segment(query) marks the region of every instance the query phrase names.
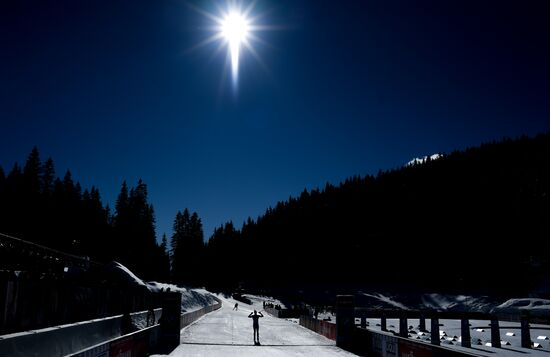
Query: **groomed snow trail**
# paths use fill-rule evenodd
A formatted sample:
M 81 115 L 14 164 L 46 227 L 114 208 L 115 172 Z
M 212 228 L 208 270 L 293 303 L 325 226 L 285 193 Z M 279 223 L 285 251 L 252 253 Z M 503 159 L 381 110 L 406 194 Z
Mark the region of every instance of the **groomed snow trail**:
M 318 357 L 341 356 L 356 356 L 335 346 L 334 342 L 287 320 L 275 318 L 262 311 L 265 317 L 260 319 L 259 328 L 261 346 L 253 346 L 253 340 L 252 319 L 247 317 L 253 309 L 260 311 L 262 307 L 261 303 L 251 306 L 239 302 L 238 312 L 233 310 L 236 300 L 220 297 L 223 303 L 222 308 L 203 317 L 181 331 L 181 344 L 169 355 L 173 357 L 194 356 L 222 356 L 226 357 L 237 356 L 314 356 Z

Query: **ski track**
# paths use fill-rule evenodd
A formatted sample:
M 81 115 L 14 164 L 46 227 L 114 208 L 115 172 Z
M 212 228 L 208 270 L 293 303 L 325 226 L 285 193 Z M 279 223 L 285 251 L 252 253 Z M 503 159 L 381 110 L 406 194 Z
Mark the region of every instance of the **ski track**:
M 256 300 L 252 306 L 240 302 L 238 311 L 232 310 L 236 300 L 219 296 L 223 303 L 221 308 L 203 317 L 181 331 L 181 344 L 169 356 L 173 357 L 202 356 L 312 356 L 320 357 L 339 356 L 356 356 L 337 347 L 333 341 L 328 339 L 290 321 L 273 317 L 264 312 L 264 318 L 260 318 L 260 330 L 259 330 L 261 346 L 253 346 L 252 320 L 247 317 L 254 309 L 262 311 L 262 303 Z

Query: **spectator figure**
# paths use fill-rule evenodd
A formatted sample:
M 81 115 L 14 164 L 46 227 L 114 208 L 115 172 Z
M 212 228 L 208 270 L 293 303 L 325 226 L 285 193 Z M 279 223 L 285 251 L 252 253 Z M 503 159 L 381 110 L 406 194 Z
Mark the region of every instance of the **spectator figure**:
M 238 309 L 238 303 L 235 303 L 233 310 L 237 311 Z
M 155 324 L 155 313 L 153 307 L 150 307 L 150 308 L 147 313 L 146 321 L 146 325 L 147 327 L 156 325 Z
M 260 317 L 264 317 L 260 312 L 258 313 L 255 309 L 254 311 L 250 313 L 248 317 L 253 319 L 253 328 L 254 344 L 256 345 L 260 345 L 259 336 L 259 319 Z
M 126 310 L 121 319 L 121 325 L 120 329 L 121 333 L 121 336 L 124 335 L 131 333 L 138 330 L 138 329 L 134 324 L 131 317 L 129 312 L 127 311 Z

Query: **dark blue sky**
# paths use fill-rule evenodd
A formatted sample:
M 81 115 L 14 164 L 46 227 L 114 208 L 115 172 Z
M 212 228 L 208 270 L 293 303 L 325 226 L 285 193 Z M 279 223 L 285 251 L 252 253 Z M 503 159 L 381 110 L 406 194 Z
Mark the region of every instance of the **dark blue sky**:
M 544 1 L 382 1 L 258 0 L 255 12 L 264 14 L 259 23 L 282 28 L 258 34 L 267 43 L 255 45 L 267 71 L 249 54 L 243 54 L 237 95 L 232 92 L 229 78 L 222 82 L 225 52 L 213 56 L 217 43 L 191 52 L 187 51 L 210 35 L 210 21 L 189 7 L 189 3 L 215 13 L 214 1 L 145 0 L 98 0 L 11 0 L 0 3 L 0 165 L 9 170 L 15 161 L 23 162 L 34 144 L 38 146 L 43 158 L 53 156 L 59 176 L 68 168 L 85 187 L 98 186 L 106 202 L 112 204 L 124 179 L 133 186 L 140 177 L 149 185 L 150 199 L 156 208 L 158 234 L 171 234 L 171 224 L 176 212 L 186 207 L 200 214 L 208 237 L 215 227 L 231 219 L 239 226 L 245 218 L 262 214 L 267 207 L 302 191 L 357 175 L 374 174 L 380 169 L 397 167 L 417 156 L 460 149 L 506 136 L 531 135 L 550 130 L 550 13 Z

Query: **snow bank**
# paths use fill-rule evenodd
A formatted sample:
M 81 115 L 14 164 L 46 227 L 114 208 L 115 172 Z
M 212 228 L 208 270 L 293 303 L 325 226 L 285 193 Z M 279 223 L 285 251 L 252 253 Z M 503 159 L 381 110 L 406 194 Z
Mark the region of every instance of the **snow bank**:
M 541 299 L 535 298 L 523 298 L 521 299 L 511 299 L 502 304 L 495 307 L 491 312 L 498 314 L 502 314 L 519 315 L 523 312 L 528 312 L 530 316 L 542 317 L 546 318 L 550 318 L 550 300 Z
M 180 292 L 182 295 L 182 312 L 188 312 L 197 310 L 206 306 L 212 305 L 216 302 L 213 296 L 205 290 L 199 289 L 189 289 L 177 286 L 178 285 L 156 282 L 145 282 L 134 274 L 132 271 L 123 265 L 117 262 L 111 262 L 105 268 L 110 280 L 119 284 L 130 286 L 136 288 L 146 289 L 152 292 L 170 291 L 175 292 Z
M 109 280 L 119 284 L 132 286 L 137 287 L 148 288 L 145 282 L 139 278 L 125 266 L 115 261 L 114 261 L 106 265 L 105 270 L 108 275 Z
M 180 292 L 182 295 L 182 312 L 188 312 L 197 310 L 202 308 L 206 306 L 213 305 L 216 301 L 212 294 L 202 289 L 189 289 L 176 286 L 178 285 L 155 282 L 148 282 L 147 285 L 150 291 L 155 292 L 165 291 Z

